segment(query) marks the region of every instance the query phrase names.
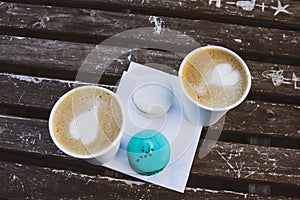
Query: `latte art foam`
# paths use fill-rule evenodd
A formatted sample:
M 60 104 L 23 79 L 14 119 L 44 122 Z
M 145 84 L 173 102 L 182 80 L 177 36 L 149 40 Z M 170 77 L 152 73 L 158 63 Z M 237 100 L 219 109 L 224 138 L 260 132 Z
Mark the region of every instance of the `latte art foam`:
M 247 75 L 241 62 L 230 53 L 220 49 L 208 48 L 199 51 L 189 57 L 184 64 L 182 72 L 182 82 L 185 90 L 193 100 L 202 105 L 211 108 L 223 108 L 231 105 L 237 102 L 245 92 L 247 84 Z
M 99 105 L 96 105 L 91 108 L 91 110 L 84 112 L 75 117 L 74 118 L 71 122 L 69 126 L 69 131 L 73 139 L 81 139 L 82 143 L 86 145 L 92 143 L 96 138 L 100 128 L 98 122 L 98 117 L 97 112 Z M 89 130 L 89 134 L 85 134 L 85 133 L 88 129 Z
M 239 80 L 241 75 L 240 74 L 238 70 L 234 70 L 230 64 L 226 63 L 222 63 L 222 64 L 217 65 L 213 70 L 206 75 L 206 77 L 210 77 L 207 79 L 209 80 L 209 84 L 213 84 L 221 86 L 232 86 L 236 84 Z

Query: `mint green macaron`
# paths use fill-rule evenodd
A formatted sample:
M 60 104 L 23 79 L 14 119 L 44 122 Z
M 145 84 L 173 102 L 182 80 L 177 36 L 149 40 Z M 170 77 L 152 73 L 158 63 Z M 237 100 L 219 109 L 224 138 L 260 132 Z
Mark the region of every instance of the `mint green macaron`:
M 148 176 L 153 175 L 163 170 L 167 165 L 170 159 L 170 146 L 168 141 L 166 137 L 161 133 L 157 131 L 148 129 L 150 130 L 143 130 L 134 135 L 129 142 L 127 148 L 127 154 L 129 163 L 132 169 L 139 174 Z

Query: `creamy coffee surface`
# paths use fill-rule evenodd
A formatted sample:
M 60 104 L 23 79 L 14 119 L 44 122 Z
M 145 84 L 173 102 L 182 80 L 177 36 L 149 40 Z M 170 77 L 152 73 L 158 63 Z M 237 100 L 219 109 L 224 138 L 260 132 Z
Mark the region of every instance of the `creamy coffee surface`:
M 102 90 L 91 88 L 81 90 L 76 90 L 68 94 L 59 104 L 53 117 L 53 122 L 52 124 L 55 137 L 63 148 L 77 155 L 85 155 L 94 154 L 106 148 L 118 135 L 120 131 L 122 122 L 122 113 L 117 101 L 112 95 Z
M 241 62 L 230 53 L 220 49 L 212 48 L 207 48 L 196 52 L 189 57 L 184 64 L 182 72 L 182 81 L 184 88 L 190 97 L 200 104 L 210 108 L 222 108 L 234 104 L 241 98 L 247 87 L 247 75 Z

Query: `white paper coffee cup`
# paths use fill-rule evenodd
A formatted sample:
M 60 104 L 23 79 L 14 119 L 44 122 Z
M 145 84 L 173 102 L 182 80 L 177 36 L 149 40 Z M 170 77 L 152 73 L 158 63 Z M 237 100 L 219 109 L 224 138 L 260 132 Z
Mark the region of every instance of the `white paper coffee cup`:
M 122 135 L 124 120 L 123 111 L 119 100 L 116 94 L 107 89 L 96 86 L 83 86 L 71 90 L 63 95 L 55 104 L 50 114 L 49 121 L 49 127 L 50 135 L 53 141 L 58 148 L 65 153 L 73 157 L 83 159 L 92 164 L 99 165 L 103 164 L 111 160 L 116 154 L 119 148 Z
M 238 106 L 245 99 L 249 92 L 251 87 L 251 75 L 247 65 L 242 58 L 232 51 L 226 48 L 218 46 L 206 46 L 195 49 L 185 57 L 180 66 L 179 75 L 180 84 L 184 93 L 183 102 L 183 106 L 185 115 L 191 122 L 196 123 L 202 126 L 207 126 L 216 123 L 228 111 Z M 231 99 L 230 92 L 234 92 L 235 84 L 241 84 L 241 87 L 236 86 L 237 88 L 241 88 L 240 93 L 232 93 L 237 96 L 235 100 Z M 197 74 L 205 81 L 203 82 L 197 80 Z M 187 71 L 187 66 L 190 65 L 191 70 Z M 192 80 L 187 76 L 195 76 Z M 204 103 L 205 102 L 211 102 L 211 105 Z M 218 104 L 218 100 L 223 103 Z M 222 58 L 225 61 L 222 63 Z M 194 68 L 197 70 L 193 72 Z M 243 82 L 238 82 L 242 80 L 243 78 Z M 240 65 L 237 67 L 234 65 Z

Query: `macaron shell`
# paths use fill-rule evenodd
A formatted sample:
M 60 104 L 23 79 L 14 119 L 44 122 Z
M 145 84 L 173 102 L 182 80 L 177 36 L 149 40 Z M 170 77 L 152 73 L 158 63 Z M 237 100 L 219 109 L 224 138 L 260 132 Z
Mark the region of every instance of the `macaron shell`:
M 164 114 L 169 110 L 173 103 L 174 99 L 172 91 L 168 88 L 159 84 L 148 84 L 139 88 L 133 93 L 132 97 L 132 101 L 135 107 L 144 114 L 151 116 L 160 116 Z
M 165 168 L 168 163 L 170 159 L 170 146 L 168 141 L 163 134 L 157 131 L 153 130 L 143 130 L 134 135 L 131 139 L 128 144 L 127 151 L 128 160 L 131 168 L 139 174 L 149 176 L 157 173 L 161 171 Z

